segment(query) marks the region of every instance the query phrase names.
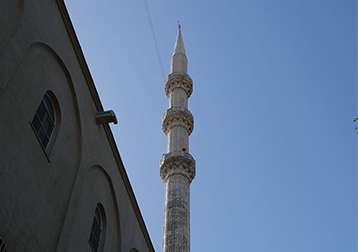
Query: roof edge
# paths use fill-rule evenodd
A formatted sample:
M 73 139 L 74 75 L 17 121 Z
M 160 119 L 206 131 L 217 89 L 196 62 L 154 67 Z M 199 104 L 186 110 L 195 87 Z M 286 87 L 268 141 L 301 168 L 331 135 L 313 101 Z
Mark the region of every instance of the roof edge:
M 81 67 L 88 86 L 94 102 L 98 112 L 103 111 L 103 107 L 88 66 L 86 62 L 85 58 L 68 12 L 65 4 L 63 0 L 56 0 L 58 6 L 65 25 L 69 36 L 73 46 L 75 50 L 76 55 Z M 137 218 L 148 247 L 151 252 L 155 252 L 153 245 L 150 238 L 149 233 L 147 229 L 133 190 L 126 172 L 122 161 L 112 132 L 109 125 L 103 125 L 107 137 L 115 158 L 117 164 L 119 168 L 119 172 L 122 178 Z

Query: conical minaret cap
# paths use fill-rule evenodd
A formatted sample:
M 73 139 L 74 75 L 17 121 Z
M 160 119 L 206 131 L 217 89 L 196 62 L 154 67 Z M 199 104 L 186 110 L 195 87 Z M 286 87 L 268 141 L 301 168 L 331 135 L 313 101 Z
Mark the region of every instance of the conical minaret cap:
M 171 56 L 174 56 L 176 54 L 182 54 L 186 55 L 185 50 L 184 42 L 183 41 L 181 31 L 181 27 L 182 26 L 178 25 L 178 32 L 175 45 L 174 48 L 173 55 Z
M 181 31 L 181 27 L 182 26 L 178 25 L 178 32 L 171 61 L 171 73 L 187 73 L 187 65 L 188 63 L 185 51 L 184 43 L 182 37 Z

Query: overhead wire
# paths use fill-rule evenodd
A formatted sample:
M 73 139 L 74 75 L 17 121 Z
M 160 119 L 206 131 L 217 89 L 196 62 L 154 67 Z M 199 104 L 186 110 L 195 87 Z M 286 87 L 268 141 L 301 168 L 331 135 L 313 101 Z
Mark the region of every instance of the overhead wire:
M 143 0 L 145 10 L 147 18 L 148 23 L 151 31 L 153 40 L 156 53 L 160 69 L 162 75 L 164 80 L 166 79 L 166 76 L 161 58 L 161 57 L 158 44 L 157 41 L 155 32 L 151 17 L 151 16 L 148 5 L 147 0 Z

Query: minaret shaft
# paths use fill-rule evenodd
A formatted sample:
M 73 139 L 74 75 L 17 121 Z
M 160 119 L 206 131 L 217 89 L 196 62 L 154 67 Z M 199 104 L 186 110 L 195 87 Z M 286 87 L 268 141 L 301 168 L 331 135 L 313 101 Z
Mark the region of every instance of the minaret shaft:
M 190 183 L 189 179 L 182 175 L 179 174 L 170 176 L 165 182 L 165 190 L 166 194 L 165 197 L 164 220 L 163 252 L 180 252 L 178 251 L 186 252 L 190 252 Z
M 165 91 L 169 99 L 169 108 L 163 116 L 162 128 L 167 137 L 167 153 L 164 154 L 160 162 L 160 173 L 165 185 L 164 227 L 163 242 L 163 252 L 190 252 L 190 184 L 195 176 L 195 161 L 189 153 L 189 136 L 193 130 L 193 117 L 188 109 L 188 99 L 192 92 L 192 81 L 187 72 L 187 59 L 181 33 L 180 25 L 171 62 L 171 73 L 165 83 Z
M 189 136 L 187 130 L 182 126 L 175 126 L 168 132 L 167 137 L 167 152 L 179 151 L 183 151 L 183 150 L 187 152 L 189 151 Z
M 169 98 L 169 108 L 176 107 L 182 107 L 187 109 L 188 105 L 188 98 L 187 94 L 184 89 L 180 88 L 176 88 L 170 93 Z

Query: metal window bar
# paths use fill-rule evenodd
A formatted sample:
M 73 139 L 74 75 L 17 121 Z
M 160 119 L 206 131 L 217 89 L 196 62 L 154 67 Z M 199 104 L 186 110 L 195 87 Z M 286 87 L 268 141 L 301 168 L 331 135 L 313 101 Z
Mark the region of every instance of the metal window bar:
M 43 126 L 46 121 L 48 121 L 50 124 L 48 129 L 44 127 L 43 127 L 47 135 L 49 139 L 53 131 L 53 130 L 55 123 L 55 118 L 54 109 L 52 105 L 52 103 L 50 99 L 46 94 L 43 98 L 42 102 L 41 102 L 45 109 L 45 114 L 42 123 Z M 51 106 L 51 108 L 48 107 Z
M 40 119 L 40 115 L 38 114 L 39 110 L 39 108 L 36 113 L 38 115 L 39 121 L 43 124 L 47 117 L 50 120 L 48 120 L 54 127 L 55 123 L 53 118 L 52 120 L 52 116 L 44 102 L 42 101 L 41 103 L 45 109 L 45 113 L 43 117 L 43 120 Z
M 97 240 L 99 241 L 101 233 L 102 230 L 100 225 L 97 219 L 95 218 L 93 222 L 92 229 L 92 230 L 95 235 Z
M 93 251 L 96 252 L 99 246 L 99 242 L 96 240 L 95 236 L 91 230 L 90 238 L 89 239 L 89 243 Z
M 55 115 L 53 106 L 51 100 L 48 96 L 49 95 L 44 95 L 43 100 L 42 100 L 44 105 L 46 109 L 48 114 L 50 115 L 51 119 L 51 120 L 55 121 Z
M 100 227 L 101 227 L 101 220 L 100 213 L 98 209 L 99 208 L 96 208 L 94 217 L 95 217 Z
M 44 119 L 43 125 L 45 130 L 47 134 L 47 136 L 51 136 L 54 128 L 54 126 L 48 115 L 46 115 Z
M 45 150 L 46 148 L 50 138 L 49 137 L 46 132 L 45 127 L 44 129 L 43 123 L 40 119 L 39 115 L 37 113 L 37 111 L 35 115 L 40 123 L 40 127 L 41 127 L 38 133 L 37 134 L 43 147 L 44 147 Z M 42 131 L 47 139 L 47 143 L 45 145 L 44 141 L 41 140 L 40 135 L 41 131 Z
M 52 123 L 54 125 L 55 118 L 53 117 L 55 116 L 53 108 L 53 106 L 51 110 L 52 110 L 52 113 L 50 113 L 48 106 L 45 102 L 42 101 L 46 110 L 46 112 Z
M 35 115 L 40 124 L 40 129 L 37 133 L 40 139 L 41 139 L 40 137 L 41 131 L 42 131 L 47 139 L 44 141 L 42 140 L 40 141 L 44 148 L 46 149 L 47 146 L 54 128 L 54 122 L 52 119 L 47 107 L 45 106 L 43 101 L 42 101 L 39 108 L 36 112 Z M 45 108 L 45 116 L 44 114 L 43 119 L 42 121 L 39 114 L 39 110 L 41 106 L 42 104 Z M 44 124 L 46 118 L 49 123 L 50 123 L 49 127 L 45 127 Z M 37 128 L 36 130 L 38 130 Z
M 95 214 L 93 221 L 90 236 L 89 241 L 88 241 L 93 251 L 96 252 L 99 246 L 101 232 L 102 230 L 101 226 L 99 222 L 101 221 L 99 220 L 98 220 L 96 215 Z
M 0 237 L 0 252 L 6 252 L 7 250 L 4 242 Z

